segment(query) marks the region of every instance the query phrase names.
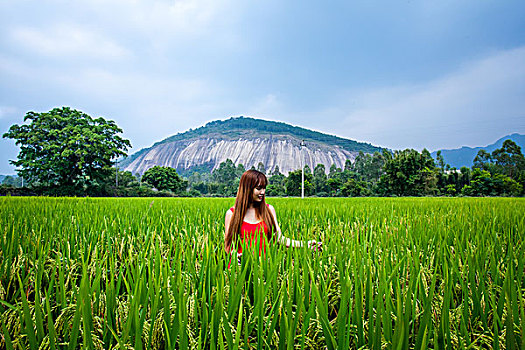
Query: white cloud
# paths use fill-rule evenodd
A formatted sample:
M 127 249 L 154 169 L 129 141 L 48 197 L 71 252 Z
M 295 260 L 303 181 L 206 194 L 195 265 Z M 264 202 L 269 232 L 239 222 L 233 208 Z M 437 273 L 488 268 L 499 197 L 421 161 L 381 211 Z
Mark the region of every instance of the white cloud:
M 119 59 L 130 54 L 128 50 L 106 37 L 101 33 L 78 26 L 79 25 L 62 23 L 51 26 L 44 29 L 24 27 L 20 27 L 16 28 L 11 31 L 11 38 L 13 42 L 26 48 L 37 54 L 61 58 L 62 57 L 68 58 L 78 56 L 101 59 Z
M 94 116 L 100 115 L 113 120 L 125 131 L 125 136 L 133 141 L 134 150 L 151 145 L 154 141 L 201 124 L 210 119 L 221 117 L 232 108 L 224 107 L 221 97 L 224 93 L 221 88 L 212 82 L 195 78 L 183 78 L 175 75 L 171 76 L 155 75 L 148 72 L 134 72 L 110 70 L 99 67 L 77 68 L 74 72 L 51 67 L 38 67 L 0 55 L 0 76 L 9 77 L 9 81 L 20 81 L 23 86 L 23 98 L 19 103 L 29 105 L 31 110 L 43 111 L 55 107 L 66 105 L 74 107 Z M 45 105 L 34 101 L 35 96 L 41 97 L 47 94 Z
M 39 10 L 43 14 L 37 18 L 26 17 L 4 24 L 5 30 L 4 35 L 9 38 L 8 47 L 17 49 L 21 48 L 39 56 L 45 56 L 55 59 L 81 58 L 85 61 L 102 60 L 113 61 L 131 57 L 142 62 L 150 56 L 158 60 L 169 59 L 173 60 L 176 56 L 184 57 L 186 52 L 202 46 L 204 41 L 213 47 L 228 50 L 238 47 L 238 35 L 234 28 L 235 20 L 243 9 L 239 6 L 232 6 L 233 0 L 88 0 L 71 2 L 59 0 L 42 3 Z M 68 15 L 57 18 L 56 13 L 63 13 Z M 13 10 L 13 16 L 19 15 Z
M 227 0 L 110 0 L 85 0 L 80 6 L 93 15 L 96 19 L 117 31 L 125 28 L 128 34 L 134 34 L 155 40 L 188 36 L 206 31 L 217 21 L 231 19 L 234 14 L 235 7 L 231 5 L 232 1 Z
M 355 101 L 356 107 L 347 107 L 342 126 L 346 131 L 346 136 L 395 148 L 404 148 L 408 147 L 436 149 L 446 145 L 450 147 L 485 144 L 511 132 L 525 132 L 525 54 L 525 46 L 516 49 L 500 52 L 480 60 L 471 62 L 452 74 L 426 83 L 383 88 L 350 95 L 347 99 Z

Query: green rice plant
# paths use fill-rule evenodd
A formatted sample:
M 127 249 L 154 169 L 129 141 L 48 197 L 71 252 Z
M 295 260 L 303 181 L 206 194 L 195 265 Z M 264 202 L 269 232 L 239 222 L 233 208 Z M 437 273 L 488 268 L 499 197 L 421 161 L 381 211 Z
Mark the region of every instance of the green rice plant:
M 317 239 L 323 241 L 323 251 L 314 253 L 306 249 L 288 249 L 269 241 L 264 256 L 259 256 L 257 248 L 245 250 L 241 264 L 231 263 L 223 248 L 224 215 L 234 199 L 184 198 L 127 199 L 103 198 L 18 198 L 0 197 L 0 348 L 13 349 L 141 348 L 152 349 L 181 348 L 214 349 L 315 348 L 425 349 L 429 348 L 496 349 L 525 349 L 525 281 L 524 266 L 525 200 L 520 198 L 286 198 L 267 199 L 276 207 L 280 226 L 286 236 L 299 240 Z

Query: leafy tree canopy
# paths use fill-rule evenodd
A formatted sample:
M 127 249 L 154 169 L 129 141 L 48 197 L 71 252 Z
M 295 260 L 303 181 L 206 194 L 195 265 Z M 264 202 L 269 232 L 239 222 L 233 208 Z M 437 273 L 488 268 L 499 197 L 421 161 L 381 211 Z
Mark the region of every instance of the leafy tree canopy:
M 159 190 L 165 190 L 173 192 L 177 194 L 181 194 L 186 188 L 187 182 L 180 177 L 175 169 L 170 167 L 154 166 L 145 172 L 142 177 L 142 181 L 150 184 Z
M 521 151 L 521 147 L 511 140 L 505 140 L 501 148 L 497 149 L 492 152 L 492 158 L 496 166 L 497 172 L 508 176 L 513 179 L 517 179 L 524 170 L 525 172 L 525 158 Z
M 227 184 L 232 184 L 235 180 L 238 175 L 238 172 L 241 171 L 241 168 L 237 168 L 231 159 L 226 159 L 226 161 L 220 163 L 219 167 L 214 170 L 212 174 L 213 179 L 218 183 Z
M 302 177 L 301 170 L 299 169 L 289 173 L 285 186 L 286 190 L 286 194 L 290 196 L 301 196 L 302 182 L 301 184 Z M 313 195 L 313 176 L 309 168 L 305 166 L 304 173 L 304 192 L 305 196 Z
M 259 162 L 257 166 L 257 170 L 262 173 L 265 174 L 266 174 L 266 169 L 264 163 L 260 162 Z
M 129 141 L 117 135 L 123 131 L 114 122 L 100 117 L 95 119 L 84 113 L 67 107 L 53 109 L 48 112 L 38 113 L 31 111 L 26 114 L 24 121 L 30 123 L 22 125 L 13 125 L 2 137 L 16 140 L 16 144 L 20 146 L 20 152 L 16 161 L 10 162 L 18 168 L 17 173 L 28 182 L 39 184 L 44 186 L 59 187 L 68 194 L 79 194 L 98 180 L 104 178 L 114 159 L 120 156 L 125 156 L 127 150 L 131 145 Z
M 14 176 L 10 176 L 8 175 L 3 179 L 2 184 L 3 185 L 15 187 L 22 187 L 22 180 L 20 177 Z
M 380 179 L 392 193 L 399 196 L 406 196 L 429 195 L 435 194 L 437 178 L 436 177 L 436 169 L 434 161 L 429 152 L 425 149 L 420 153 L 412 149 L 408 149 L 401 151 L 396 151 L 394 157 L 387 160 L 384 166 L 384 173 Z

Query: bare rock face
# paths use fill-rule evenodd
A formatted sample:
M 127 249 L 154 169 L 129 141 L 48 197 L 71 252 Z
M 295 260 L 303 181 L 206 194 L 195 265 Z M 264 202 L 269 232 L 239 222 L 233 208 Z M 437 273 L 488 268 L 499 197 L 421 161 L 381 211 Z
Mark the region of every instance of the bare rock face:
M 289 135 L 259 137 L 252 138 L 244 136 L 234 139 L 222 139 L 218 137 L 205 137 L 161 143 L 143 151 L 125 167 L 125 171 L 130 171 L 135 174 L 142 174 L 148 169 L 154 166 L 168 166 L 180 170 L 186 170 L 200 166 L 206 165 L 213 169 L 217 168 L 221 162 L 231 159 L 236 165 L 241 164 L 247 169 L 258 165 L 261 161 L 265 166 L 267 173 L 272 172 L 277 165 L 281 173 L 287 175 L 291 171 L 301 168 L 302 161 L 312 169 L 318 164 L 324 164 L 327 173 L 332 163 L 342 169 L 347 159 L 354 160 L 359 152 L 348 151 L 337 146 L 329 146 L 322 142 L 307 141 L 304 147 L 299 146 L 302 141 Z
M 236 165 L 242 164 L 247 170 L 253 166 L 257 167 L 261 161 L 264 165 L 267 173 L 272 173 L 278 165 L 281 173 L 287 175 L 290 171 L 301 169 L 303 164 L 308 166 L 313 170 L 317 164 L 324 164 L 327 173 L 334 163 L 338 168 L 342 168 L 347 160 L 353 161 L 360 151 L 370 153 L 383 150 L 381 148 L 367 143 L 359 142 L 283 123 L 241 116 L 223 120 L 212 121 L 201 127 L 171 136 L 146 149 L 141 150 L 120 163 L 125 170 L 141 175 L 148 169 L 154 166 L 167 166 L 175 168 L 178 172 L 205 171 L 214 170 L 223 162 L 230 158 Z M 304 140 L 306 146 L 300 146 Z

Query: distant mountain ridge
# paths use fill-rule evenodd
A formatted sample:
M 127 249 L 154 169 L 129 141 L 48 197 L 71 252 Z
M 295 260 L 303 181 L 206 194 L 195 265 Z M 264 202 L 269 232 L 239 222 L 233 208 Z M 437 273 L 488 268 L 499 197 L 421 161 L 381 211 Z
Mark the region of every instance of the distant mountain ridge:
M 446 163 L 455 168 L 459 169 L 464 166 L 469 167 L 473 166 L 473 161 L 479 150 L 483 149 L 490 153 L 496 149 L 501 148 L 504 141 L 508 139 L 514 141 L 517 145 L 521 147 L 523 154 L 525 145 L 525 135 L 515 133 L 502 137 L 492 144 L 482 147 L 463 147 L 456 149 L 445 149 L 441 150 L 441 154 L 442 154 Z M 431 153 L 432 157 L 436 158 L 437 154 L 437 150 Z
M 142 174 L 151 167 L 156 165 L 173 167 L 180 172 L 186 173 L 193 170 L 210 171 L 229 158 L 237 165 L 242 163 L 247 169 L 261 162 L 265 165 L 267 172 L 273 171 L 277 165 L 281 172 L 286 174 L 290 171 L 301 168 L 301 157 L 312 170 L 316 164 L 324 164 L 327 171 L 332 164 L 342 168 L 347 159 L 353 160 L 359 152 L 370 153 L 383 150 L 379 147 L 335 136 L 280 122 L 251 118 L 241 116 L 223 120 L 212 121 L 201 127 L 174 135 L 156 143 L 151 147 L 142 149 L 119 163 L 119 168 L 130 171 L 135 174 Z M 302 149 L 301 145 L 303 139 L 306 144 Z

